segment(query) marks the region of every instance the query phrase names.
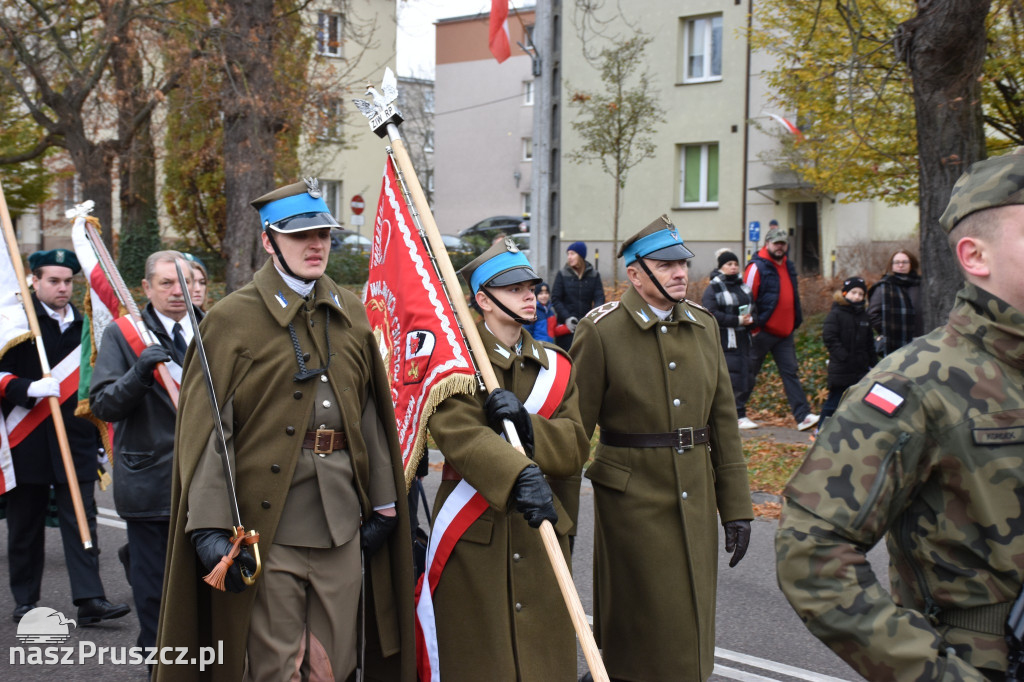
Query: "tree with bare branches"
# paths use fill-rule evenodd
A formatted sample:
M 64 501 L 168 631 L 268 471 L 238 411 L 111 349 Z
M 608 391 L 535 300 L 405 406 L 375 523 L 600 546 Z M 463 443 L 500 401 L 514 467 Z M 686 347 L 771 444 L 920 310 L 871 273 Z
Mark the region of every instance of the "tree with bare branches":
M 571 124 L 582 140 L 579 148 L 568 152 L 566 156 L 570 161 L 579 164 L 597 161 L 614 182 L 612 245 L 613 253 L 618 251 L 621 193 L 625 189 L 629 170 L 655 153 L 655 145 L 652 138 L 657 124 L 665 121 L 659 110 L 651 104 L 652 77 L 644 67 L 644 53 L 652 38 L 639 31 L 627 38 L 614 40 L 600 51 L 596 62 L 605 88 L 601 91 L 574 90 L 568 82 L 565 87 L 570 93 L 570 105 L 577 109 L 576 119 Z M 613 259 L 613 282 L 617 285 L 618 259 Z

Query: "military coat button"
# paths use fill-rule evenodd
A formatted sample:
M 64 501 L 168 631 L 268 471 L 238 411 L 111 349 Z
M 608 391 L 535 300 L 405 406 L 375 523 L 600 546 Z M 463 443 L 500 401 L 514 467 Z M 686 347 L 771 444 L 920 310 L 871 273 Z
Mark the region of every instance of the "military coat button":
M 320 377 L 321 381 L 322 382 L 326 383 L 328 380 L 327 376 L 324 374 L 323 373 Z
M 301 399 L 302 397 L 302 392 L 300 391 L 295 391 L 293 394 L 293 398 L 297 400 Z
M 664 325 L 660 327 L 660 332 L 664 334 L 665 332 L 666 334 L 668 330 L 666 325 L 665 327 Z
M 322 403 L 323 407 L 326 408 L 330 408 L 331 406 L 331 402 L 328 400 L 324 400 Z
M 673 370 L 676 369 L 677 366 L 675 362 L 673 361 L 668 364 L 668 368 L 669 370 Z
M 673 400 L 673 405 L 678 407 L 679 406 L 681 405 L 681 402 L 679 398 Z
M 515 562 L 519 562 L 521 558 L 521 555 L 518 553 L 514 553 L 513 556 L 513 561 Z
M 262 501 L 261 505 L 263 509 L 268 509 L 271 507 L 271 503 L 267 500 L 263 500 L 265 501 Z
M 280 473 L 281 468 L 278 464 L 274 464 L 270 466 L 270 471 L 275 474 Z
M 517 602 L 515 605 L 515 610 L 519 613 L 522 609 L 523 608 L 521 603 Z
M 285 430 L 287 435 L 291 436 L 295 434 L 295 428 L 292 426 L 287 426 Z
M 688 493 L 685 491 L 684 490 L 681 494 L 681 498 L 685 500 L 686 499 L 688 498 Z
M 311 358 L 311 357 L 309 353 L 304 353 L 303 356 L 303 361 L 305 362 L 309 362 Z

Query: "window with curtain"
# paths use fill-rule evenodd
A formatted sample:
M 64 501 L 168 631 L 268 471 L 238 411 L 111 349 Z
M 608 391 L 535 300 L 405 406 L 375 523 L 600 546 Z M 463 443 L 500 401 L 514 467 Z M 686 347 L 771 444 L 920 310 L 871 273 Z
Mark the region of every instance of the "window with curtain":
M 721 15 L 683 19 L 683 42 L 684 58 L 682 78 L 683 82 L 702 82 L 722 79 L 722 43 L 723 27 Z
M 705 143 L 707 144 L 679 145 L 680 172 L 679 204 L 683 206 L 700 207 L 718 206 L 719 174 L 719 149 L 717 143 Z

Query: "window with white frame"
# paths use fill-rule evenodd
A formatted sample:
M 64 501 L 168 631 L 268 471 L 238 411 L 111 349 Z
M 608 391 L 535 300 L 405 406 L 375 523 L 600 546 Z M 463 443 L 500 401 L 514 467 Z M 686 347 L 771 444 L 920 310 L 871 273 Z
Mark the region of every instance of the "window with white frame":
M 719 198 L 719 148 L 717 143 L 679 145 L 679 205 L 686 207 L 717 207 Z
M 522 138 L 522 160 L 527 161 L 532 160 L 532 155 L 533 151 L 532 144 L 532 137 Z
M 521 195 L 521 211 L 523 215 L 530 215 L 532 212 L 532 196 L 531 192 L 522 192 Z
M 687 83 L 720 80 L 722 76 L 722 15 L 681 19 L 683 36 L 682 81 Z
M 341 207 L 342 185 L 341 181 L 333 180 L 321 180 L 319 182 L 323 198 L 333 216 L 337 217 L 341 215 Z
M 321 106 L 321 117 L 320 136 L 323 140 L 330 141 L 340 140 L 344 112 L 342 99 L 330 98 Z
M 523 104 L 527 106 L 532 106 L 534 103 L 534 80 L 523 81 Z
M 342 44 L 343 18 L 341 14 L 319 12 L 316 36 L 317 44 L 317 54 L 328 56 L 342 56 Z

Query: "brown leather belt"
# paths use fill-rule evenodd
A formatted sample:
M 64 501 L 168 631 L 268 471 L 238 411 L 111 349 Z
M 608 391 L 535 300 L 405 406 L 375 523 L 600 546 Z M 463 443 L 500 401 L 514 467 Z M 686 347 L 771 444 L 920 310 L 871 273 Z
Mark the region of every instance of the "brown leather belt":
M 691 449 L 694 445 L 708 443 L 710 439 L 710 426 L 700 428 L 684 427 L 668 433 L 638 433 L 640 434 L 610 432 L 603 429 L 600 432 L 600 442 L 613 447 L 636 448 L 647 448 L 670 447 L 680 450 Z
M 326 429 L 317 429 L 319 430 L 306 432 L 302 445 L 303 449 L 311 449 L 317 454 L 326 454 L 330 452 L 347 448 L 348 444 L 346 432 L 338 430 Z
M 446 462 L 442 466 L 442 481 L 462 481 L 462 476 L 457 471 Z

